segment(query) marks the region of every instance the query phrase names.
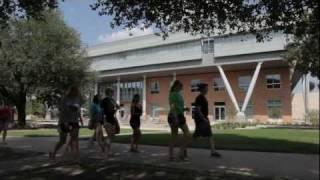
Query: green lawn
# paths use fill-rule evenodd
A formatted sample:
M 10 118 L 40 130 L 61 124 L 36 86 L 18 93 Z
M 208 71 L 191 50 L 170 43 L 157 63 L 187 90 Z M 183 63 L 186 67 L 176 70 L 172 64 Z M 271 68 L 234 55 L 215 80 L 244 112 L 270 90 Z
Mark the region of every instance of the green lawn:
M 319 130 L 308 130 L 286 129 L 248 129 L 246 130 L 223 130 L 215 131 L 214 136 L 214 141 L 215 139 L 217 149 L 236 150 L 249 150 L 253 151 L 274 152 L 302 153 L 313 154 L 319 154 Z M 170 135 L 167 133 L 163 133 L 161 134 L 146 134 L 142 136 L 141 143 L 143 144 L 154 145 L 167 146 Z M 208 148 L 208 145 L 205 139 L 198 139 L 197 141 L 193 142 L 192 147 L 201 148 Z M 120 143 L 129 143 L 130 139 L 129 136 L 116 136 L 116 141 Z
M 216 147 L 219 149 L 236 150 L 248 150 L 252 151 L 275 152 L 303 153 L 312 154 L 319 154 L 319 131 L 317 130 L 284 129 L 246 129 L 242 130 L 214 130 L 214 139 L 216 143 Z M 154 131 L 143 131 L 143 133 L 149 132 L 150 133 L 142 135 L 141 144 L 152 145 L 167 146 L 169 141 L 170 135 L 168 132 Z M 33 130 L 8 130 L 8 136 L 23 137 L 42 137 L 57 136 L 58 134 L 56 129 L 37 129 Z M 208 148 L 208 145 L 205 139 L 200 139 L 192 143 L 191 147 L 202 148 Z M 118 135 L 115 139 L 116 142 L 121 143 L 130 143 L 130 135 Z M 82 128 L 80 131 L 80 137 L 87 137 L 92 135 L 92 131 L 86 128 Z M 121 129 L 121 133 L 132 133 L 131 129 Z
M 58 136 L 58 132 L 56 128 L 55 130 L 54 128 L 52 129 L 37 129 L 19 130 L 9 130 L 8 132 L 8 136 L 15 137 L 53 137 Z M 93 133 L 93 131 L 88 129 L 89 128 L 81 128 L 80 131 L 80 137 L 87 137 L 92 135 Z M 133 131 L 130 129 L 121 129 L 121 133 L 130 133 Z

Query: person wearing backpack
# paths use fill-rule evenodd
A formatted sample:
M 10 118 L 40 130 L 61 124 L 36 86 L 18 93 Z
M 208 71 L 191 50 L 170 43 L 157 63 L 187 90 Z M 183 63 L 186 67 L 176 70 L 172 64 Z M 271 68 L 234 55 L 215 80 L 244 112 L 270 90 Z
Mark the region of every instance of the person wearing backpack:
M 104 122 L 103 117 L 103 113 L 102 109 L 100 105 L 99 95 L 95 95 L 93 98 L 93 101 L 90 108 L 90 119 L 89 123 L 91 127 L 88 128 L 93 129 L 94 129 L 95 140 L 97 141 L 99 146 L 100 146 L 102 153 L 105 153 L 105 143 L 103 133 L 103 129 L 102 129 Z
M 205 96 L 207 96 L 206 95 L 208 91 L 208 85 L 203 83 L 198 85 L 198 86 L 200 93 L 196 98 L 194 105 L 195 107 L 194 111 L 195 129 L 193 136 L 195 140 L 199 137 L 202 137 L 207 138 L 211 148 L 211 157 L 220 157 L 220 154 L 216 151 L 212 135 L 213 136 L 208 116 L 208 102 Z
M 107 155 L 111 155 L 111 147 L 112 141 L 115 135 L 120 133 L 120 127 L 117 119 L 115 115 L 117 110 L 119 109 L 119 107 L 116 103 L 114 99 L 112 97 L 114 92 L 113 89 L 109 88 L 108 87 L 105 91 L 105 93 L 106 97 L 102 100 L 101 105 L 104 115 L 104 121 L 105 119 L 104 126 L 107 133 Z

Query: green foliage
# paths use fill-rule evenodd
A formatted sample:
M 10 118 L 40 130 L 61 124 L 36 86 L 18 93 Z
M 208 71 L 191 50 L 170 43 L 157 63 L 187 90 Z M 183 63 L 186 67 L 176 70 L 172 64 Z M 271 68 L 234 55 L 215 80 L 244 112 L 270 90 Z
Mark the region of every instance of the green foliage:
M 0 0 L 0 27 L 3 27 L 8 25 L 10 20 L 10 18 L 28 18 L 28 19 L 32 18 L 37 19 L 42 19 L 43 17 L 43 12 L 44 10 L 57 8 L 58 2 L 57 0 Z
M 279 0 L 275 1 L 263 0 L 256 1 L 246 0 L 233 0 L 235 1 L 223 0 L 212 1 L 196 0 L 181 1 L 173 0 L 164 1 L 146 0 L 142 1 L 136 0 L 132 1 L 106 0 L 99 0 L 91 6 L 93 10 L 97 10 L 101 16 L 106 15 L 114 17 L 110 24 L 112 28 L 117 27 L 130 28 L 140 28 L 142 24 L 145 28 L 152 27 L 161 32 L 164 38 L 171 32 L 177 32 L 182 31 L 187 33 L 207 35 L 241 33 L 251 33 L 256 34 L 257 40 L 260 41 L 266 39 L 271 31 L 280 31 L 289 34 L 294 35 L 295 43 L 294 49 L 289 50 L 288 59 L 299 71 L 304 72 L 311 71 L 313 75 L 319 76 L 319 35 L 320 29 L 319 12 L 319 1 L 313 0 L 302 0 L 296 1 L 290 0 Z
M 309 113 L 309 117 L 312 125 L 319 126 L 319 117 L 320 113 L 319 115 L 319 110 L 311 110 Z
M 56 12 L 45 12 L 45 21 L 38 21 L 35 19 L 11 21 L 9 26 L 0 30 L 0 38 L 1 42 L 0 53 L 0 93 L 12 101 L 17 107 L 19 115 L 25 116 L 25 109 L 26 97 L 32 95 L 36 96 L 38 100 L 45 102 L 49 105 L 55 105 L 70 85 L 83 85 L 92 80 L 93 76 L 88 73 L 89 63 L 84 57 L 85 53 L 84 49 L 81 45 L 81 42 L 78 33 L 66 25 L 61 16 Z M 24 117 L 20 121 L 24 121 Z

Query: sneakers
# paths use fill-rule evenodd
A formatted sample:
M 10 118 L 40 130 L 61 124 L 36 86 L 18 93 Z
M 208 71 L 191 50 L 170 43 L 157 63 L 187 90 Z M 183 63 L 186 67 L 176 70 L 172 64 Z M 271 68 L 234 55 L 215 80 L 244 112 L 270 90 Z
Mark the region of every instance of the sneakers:
M 219 153 L 215 151 L 216 152 L 211 152 L 211 157 L 215 157 L 220 158 L 221 157 L 220 153 Z

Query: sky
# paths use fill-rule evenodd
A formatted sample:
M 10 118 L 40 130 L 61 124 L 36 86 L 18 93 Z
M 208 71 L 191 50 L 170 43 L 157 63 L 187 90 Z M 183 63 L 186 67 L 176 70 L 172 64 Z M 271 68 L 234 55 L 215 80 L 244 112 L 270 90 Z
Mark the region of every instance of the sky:
M 121 28 L 113 29 L 109 26 L 109 24 L 112 18 L 105 16 L 99 16 L 98 11 L 94 11 L 88 6 L 93 3 L 97 0 L 65 0 L 64 2 L 60 2 L 59 8 L 62 13 L 67 24 L 73 28 L 80 33 L 81 39 L 84 44 L 90 47 L 105 42 L 109 42 L 122 39 L 154 33 L 153 32 L 152 28 L 148 29 L 140 30 L 140 28 L 136 28 L 129 31 Z M 128 35 L 132 33 L 132 36 Z

